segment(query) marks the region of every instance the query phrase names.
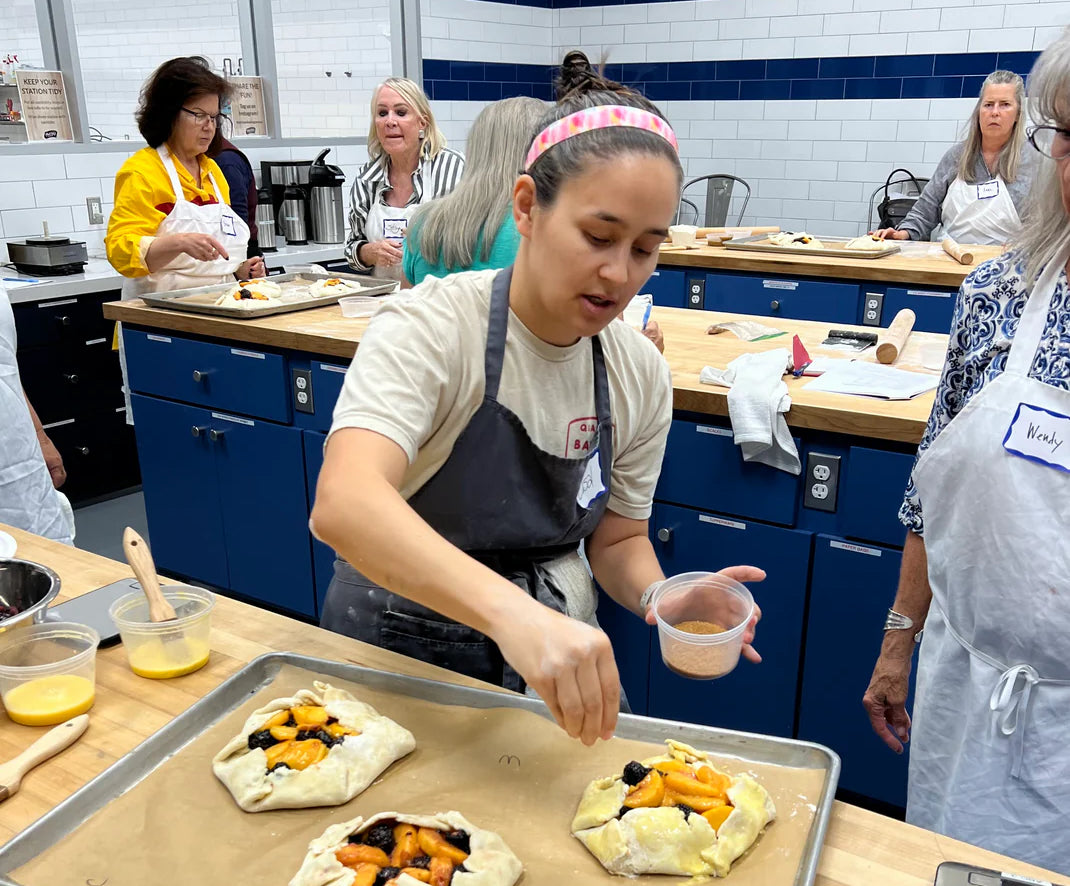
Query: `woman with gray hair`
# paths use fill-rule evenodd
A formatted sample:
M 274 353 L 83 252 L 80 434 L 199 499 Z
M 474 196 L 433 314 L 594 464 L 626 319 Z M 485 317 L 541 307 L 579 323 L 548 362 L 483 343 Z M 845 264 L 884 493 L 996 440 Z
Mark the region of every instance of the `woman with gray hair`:
M 515 97 L 491 103 L 477 116 L 468 135 L 465 173 L 455 189 L 421 208 L 414 216 L 405 241 L 403 264 L 405 279 L 416 285 L 428 275 L 440 277 L 460 271 L 507 267 L 514 262 L 520 239 L 512 214 L 512 192 L 535 128 L 548 108 L 544 102 L 530 97 Z
M 987 76 L 968 124 L 966 138 L 944 154 L 931 178 L 909 213 L 897 227 L 878 230 L 877 235 L 886 239 L 928 240 L 934 229 L 941 223 L 947 236 L 965 243 L 1002 246 L 1019 234 L 1021 227 L 1019 212 L 1029 188 L 1036 156 L 1025 144 L 1025 92 L 1022 78 L 1012 71 L 997 70 Z
M 1070 749 L 1065 730 L 1070 703 L 1070 497 L 1070 189 L 1070 29 L 1040 56 L 1029 78 L 1035 125 L 1028 136 L 1042 156 L 1025 211 L 1023 230 L 1010 252 L 982 265 L 967 277 L 960 291 L 943 374 L 899 517 L 908 529 L 896 598 L 885 625 L 884 641 L 864 702 L 875 732 L 897 753 L 913 730 L 906 817 L 911 823 L 1070 875 L 1070 842 L 1062 838 L 1070 811 Z M 913 723 L 905 708 L 912 651 L 923 626 Z

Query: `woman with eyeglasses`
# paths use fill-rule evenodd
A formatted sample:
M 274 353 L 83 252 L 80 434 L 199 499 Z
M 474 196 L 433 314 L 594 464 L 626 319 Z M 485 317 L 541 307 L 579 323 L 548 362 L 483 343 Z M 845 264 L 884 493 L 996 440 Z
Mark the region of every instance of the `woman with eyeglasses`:
M 964 243 L 1002 246 L 1021 232 L 1020 211 L 1029 188 L 1036 159 L 1035 154 L 1026 144 L 1024 84 L 1019 74 L 998 69 L 985 78 L 977 103 L 967 125 L 967 137 L 945 153 L 928 183 L 910 211 L 897 227 L 880 229 L 875 233 L 885 239 L 908 240 L 927 240 L 939 224 L 947 236 Z
M 943 375 L 899 517 L 908 529 L 895 601 L 885 626 L 884 642 L 864 702 L 875 732 L 897 753 L 911 736 L 907 821 L 1070 876 L 1070 841 L 1062 837 L 1070 811 L 1070 746 L 1065 739 L 1070 689 L 1070 349 L 1070 29 L 1041 55 L 1029 78 L 1032 116 L 1040 122 L 1029 134 L 1040 155 L 1034 186 L 1023 208 L 1023 228 L 1009 252 L 975 269 L 960 290 Z M 913 647 L 923 626 L 913 718 L 905 710 Z

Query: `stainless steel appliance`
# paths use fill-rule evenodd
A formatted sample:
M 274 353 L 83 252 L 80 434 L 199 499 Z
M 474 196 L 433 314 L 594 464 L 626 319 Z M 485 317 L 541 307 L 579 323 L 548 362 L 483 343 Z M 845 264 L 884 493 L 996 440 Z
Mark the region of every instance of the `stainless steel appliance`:
M 307 238 L 312 229 L 310 206 L 311 202 L 311 189 L 309 183 L 309 176 L 311 161 L 262 161 L 261 166 L 261 184 L 263 189 L 269 189 L 271 193 L 270 202 L 273 208 L 273 216 L 276 234 L 286 236 L 287 244 L 307 243 Z M 301 222 L 302 232 L 299 239 L 291 239 L 291 235 L 296 231 L 297 224 L 296 220 L 291 222 L 289 236 L 283 223 L 283 205 L 286 193 L 290 192 L 292 199 L 299 190 L 302 194 L 304 216 Z M 297 208 L 292 204 L 290 210 Z
M 257 240 L 261 250 L 265 252 L 276 251 L 276 240 L 275 211 L 270 188 L 264 187 L 259 190 L 257 195 L 258 199 L 255 218 L 257 233 Z
M 345 176 L 340 167 L 324 163 L 324 159 L 330 148 L 323 150 L 312 162 L 309 173 L 309 182 L 311 193 L 312 240 L 317 243 L 334 244 L 344 242 L 345 237 L 344 214 L 343 210 L 344 202 L 342 186 L 345 180 Z
M 290 185 L 284 189 L 281 209 L 279 215 L 279 225 L 288 245 L 305 245 L 308 241 L 308 226 L 307 222 L 308 202 L 305 189 L 297 185 Z
M 81 274 L 88 259 L 86 244 L 80 241 L 73 241 L 68 237 L 44 235 L 22 241 L 12 241 L 7 244 L 9 258 L 19 272 L 33 276 Z

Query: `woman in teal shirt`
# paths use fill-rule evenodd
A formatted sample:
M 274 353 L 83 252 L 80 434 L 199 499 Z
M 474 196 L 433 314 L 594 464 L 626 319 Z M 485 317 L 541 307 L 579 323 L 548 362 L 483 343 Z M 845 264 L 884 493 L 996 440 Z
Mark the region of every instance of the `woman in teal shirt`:
M 520 239 L 512 215 L 513 188 L 535 131 L 547 107 L 544 102 L 528 97 L 514 97 L 489 104 L 477 117 L 470 130 L 466 146 L 466 166 L 462 179 L 452 192 L 431 202 L 416 213 L 405 239 L 403 271 L 409 285 L 419 284 L 427 275 L 441 277 L 461 271 L 508 267 L 515 259 Z

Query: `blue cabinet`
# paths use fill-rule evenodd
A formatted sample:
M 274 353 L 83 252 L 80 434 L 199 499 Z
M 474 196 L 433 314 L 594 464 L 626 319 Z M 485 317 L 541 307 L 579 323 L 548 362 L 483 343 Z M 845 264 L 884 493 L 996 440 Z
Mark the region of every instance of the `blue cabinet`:
M 713 571 L 730 565 L 753 565 L 767 570 L 767 580 L 749 587 L 763 614 L 755 644 L 764 661 L 757 665 L 742 659 L 735 670 L 721 679 L 705 682 L 686 679 L 671 672 L 662 662 L 656 644 L 650 648 L 649 715 L 785 737 L 793 736 L 812 534 L 806 532 L 729 519 L 659 503 L 655 505 L 652 525 L 655 535 L 654 546 L 666 575 L 698 570 Z
M 619 605 L 603 591 L 599 589 L 597 615 L 599 624 L 610 638 L 622 685 L 633 713 L 648 715 L 648 691 L 652 648 L 656 655 L 656 629 L 629 610 Z
M 311 536 L 315 593 L 318 614 L 322 611 L 328 587 L 333 576 L 335 553 L 330 547 Z M 313 431 L 303 431 L 304 457 L 309 506 L 313 505 L 317 480 L 324 461 L 323 450 L 326 434 Z
M 704 308 L 709 310 L 749 314 L 774 318 L 798 319 L 850 324 L 856 323 L 859 300 L 859 285 L 852 283 L 827 282 L 813 279 L 794 279 L 715 273 L 706 275 Z
M 911 289 L 889 286 L 886 291 L 881 312 L 881 325 L 887 327 L 899 311 L 905 308 L 912 310 L 917 317 L 913 328 L 918 331 L 938 333 L 946 335 L 950 333 L 957 292 L 926 289 Z
M 651 293 L 655 305 L 669 307 L 683 308 L 687 306 L 685 273 L 683 271 L 658 268 L 640 289 L 639 293 Z
M 842 765 L 839 787 L 901 807 L 905 806 L 908 754 L 896 755 L 873 733 L 861 702 L 880 650 L 884 617 L 894 598 L 901 560 L 900 551 L 850 543 L 832 536 L 818 535 L 815 540 L 809 612 L 807 619 L 806 650 L 802 683 L 798 737 L 828 745 L 841 756 Z M 908 711 L 912 705 L 913 681 L 912 677 Z
M 150 535 L 157 563 L 166 569 L 308 617 L 316 615 L 309 536 L 307 528 L 308 504 L 301 430 L 139 395 L 133 397 Z
M 334 408 L 343 386 L 348 364 L 337 364 L 314 359 L 311 363 L 311 372 L 314 410 L 313 425 L 324 432 L 330 429 Z
M 913 455 L 854 446 L 850 448 L 846 472 L 843 478 L 839 509 L 840 513 L 839 529 L 845 536 L 901 547 L 907 532 L 897 518 L 914 461 Z

